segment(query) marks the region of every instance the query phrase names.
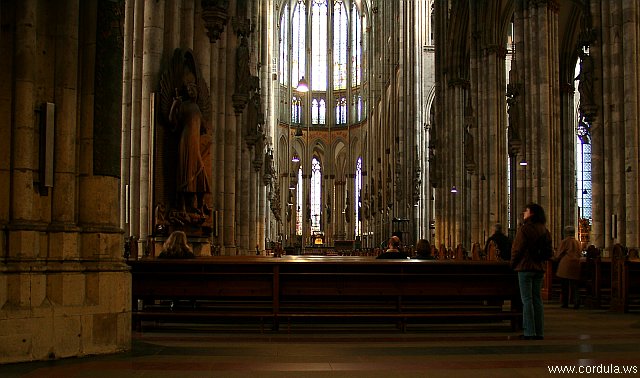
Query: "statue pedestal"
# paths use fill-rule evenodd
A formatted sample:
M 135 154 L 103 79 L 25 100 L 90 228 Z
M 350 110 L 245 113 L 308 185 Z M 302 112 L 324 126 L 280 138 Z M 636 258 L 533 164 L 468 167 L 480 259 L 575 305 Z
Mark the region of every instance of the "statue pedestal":
M 188 244 L 192 247 L 195 257 L 204 256 L 212 256 L 211 244 L 209 238 L 199 237 L 188 237 Z M 153 246 L 152 257 L 157 257 L 161 252 L 163 248 L 163 245 L 168 238 L 164 236 L 156 236 L 153 240 Z

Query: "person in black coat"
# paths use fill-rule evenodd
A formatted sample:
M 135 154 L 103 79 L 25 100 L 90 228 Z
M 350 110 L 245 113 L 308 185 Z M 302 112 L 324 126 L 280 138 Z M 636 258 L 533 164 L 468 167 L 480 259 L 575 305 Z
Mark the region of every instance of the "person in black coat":
M 512 241 L 508 236 L 503 233 L 501 224 L 497 223 L 494 227 L 494 234 L 489 237 L 485 245 L 485 251 L 488 251 L 490 241 L 494 242 L 499 252 L 499 256 L 501 260 L 505 261 L 509 261 L 511 257 L 511 251 Z

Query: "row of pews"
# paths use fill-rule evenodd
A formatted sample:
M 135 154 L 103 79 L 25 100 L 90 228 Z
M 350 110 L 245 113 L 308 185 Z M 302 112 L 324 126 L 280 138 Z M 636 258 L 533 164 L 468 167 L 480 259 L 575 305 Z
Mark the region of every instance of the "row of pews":
M 611 311 L 626 312 L 640 310 L 640 260 L 637 249 L 629 249 L 617 243 L 608 252 L 609 257 L 603 257 L 603 251 L 592 245 L 587 248 L 586 255 L 581 262 L 580 296 L 585 306 L 592 308 L 601 308 L 608 307 Z M 543 288 L 543 298 L 552 299 L 558 293 L 560 284 L 558 278 L 554 275 L 555 269 L 554 262 L 549 260 Z
M 142 259 L 129 261 L 132 277 L 132 317 L 134 326 L 141 330 L 144 321 L 167 322 L 200 322 L 211 323 L 223 320 L 236 323 L 241 320 L 258 321 L 263 330 L 266 323 L 277 331 L 283 323 L 289 329 L 292 324 L 308 322 L 373 323 L 396 324 L 402 331 L 412 324 L 422 324 L 438 322 L 479 323 L 508 321 L 512 329 L 519 328 L 521 321 L 521 306 L 516 275 L 505 262 L 490 261 L 406 260 L 377 260 L 373 257 L 326 257 L 288 256 L 281 258 L 250 256 L 216 256 L 184 260 Z

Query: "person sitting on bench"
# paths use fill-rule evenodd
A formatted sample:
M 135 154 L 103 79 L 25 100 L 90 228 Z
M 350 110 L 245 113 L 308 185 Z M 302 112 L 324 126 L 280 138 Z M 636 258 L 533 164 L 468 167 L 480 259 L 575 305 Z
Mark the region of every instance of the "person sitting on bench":
M 408 254 L 404 252 L 399 250 L 400 246 L 400 240 L 398 236 L 392 236 L 388 242 L 388 249 L 383 253 L 378 256 L 377 255 L 377 259 L 408 259 L 410 258 Z
M 159 254 L 158 258 L 178 258 L 176 259 L 194 258 L 195 256 L 191 247 L 188 243 L 186 234 L 182 231 L 173 231 L 170 235 L 164 244 L 162 252 Z

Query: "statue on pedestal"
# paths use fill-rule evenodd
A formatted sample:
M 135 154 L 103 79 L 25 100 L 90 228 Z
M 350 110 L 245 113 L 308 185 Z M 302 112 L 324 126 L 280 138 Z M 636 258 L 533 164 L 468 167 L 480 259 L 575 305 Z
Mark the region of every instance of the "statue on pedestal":
M 188 50 L 176 49 L 168 69 L 161 76 L 160 105 L 161 115 L 173 133 L 164 141 L 167 153 L 165 164 L 157 164 L 156 166 L 165 168 L 164 180 L 173 184 L 168 186 L 173 188 L 175 195 L 168 217 L 170 223 L 181 228 L 185 226 L 206 227 L 211 225 L 210 196 L 211 191 L 210 180 L 211 165 L 210 154 L 212 139 L 209 121 L 210 117 L 209 91 L 196 63 L 192 51 Z M 175 172 L 174 176 L 169 172 Z

